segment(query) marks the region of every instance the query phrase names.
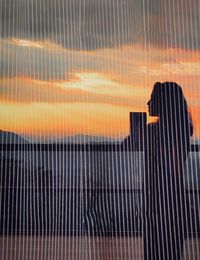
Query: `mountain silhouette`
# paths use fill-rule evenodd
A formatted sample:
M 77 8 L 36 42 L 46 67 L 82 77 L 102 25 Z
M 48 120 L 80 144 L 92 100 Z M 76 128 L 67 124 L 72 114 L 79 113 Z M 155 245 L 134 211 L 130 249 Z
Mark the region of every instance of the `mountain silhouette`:
M 0 144 L 24 144 L 28 142 L 23 138 L 17 134 L 12 132 L 6 131 L 4 131 L 0 130 Z
M 86 135 L 78 134 L 80 135 L 75 135 L 60 137 L 58 136 L 51 138 L 46 137 L 42 136 L 37 137 L 26 136 L 22 136 L 30 143 L 38 143 L 45 144 L 45 143 L 49 144 L 53 143 L 60 144 L 84 144 L 99 143 L 97 144 L 104 143 L 111 143 L 120 142 L 120 140 L 117 140 L 112 138 L 101 136 Z

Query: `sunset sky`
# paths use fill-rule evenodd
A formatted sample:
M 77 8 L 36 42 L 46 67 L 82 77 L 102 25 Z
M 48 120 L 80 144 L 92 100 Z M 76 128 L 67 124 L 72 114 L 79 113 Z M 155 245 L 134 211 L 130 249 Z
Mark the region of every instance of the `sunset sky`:
M 200 137 L 200 124 L 199 119 L 200 110 L 200 0 L 194 0 L 61 0 L 0 0 L 0 125 L 0 129 L 27 135 L 36 138 L 57 138 L 72 135 L 80 134 L 120 138 L 129 134 L 129 111 L 147 111 L 146 104 L 150 96 L 152 88 L 155 82 L 174 81 L 182 86 L 191 111 L 194 123 L 196 137 Z

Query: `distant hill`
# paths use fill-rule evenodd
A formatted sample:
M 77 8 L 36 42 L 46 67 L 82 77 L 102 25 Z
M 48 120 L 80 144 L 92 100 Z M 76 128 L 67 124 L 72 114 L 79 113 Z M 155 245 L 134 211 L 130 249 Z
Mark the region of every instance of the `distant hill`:
M 22 137 L 12 132 L 4 131 L 0 130 L 0 144 L 23 144 L 28 142 Z
M 27 140 L 29 140 L 30 143 L 48 143 L 67 144 L 76 144 L 101 143 L 108 143 L 119 142 L 122 140 L 111 139 L 113 138 L 99 136 L 81 135 L 75 135 L 71 136 L 67 136 L 62 138 L 53 138 L 49 139 L 42 137 L 36 138 L 32 138 L 27 136 L 23 137 Z
M 116 140 L 111 138 L 98 136 L 81 135 L 74 135 L 76 136 L 71 136 L 61 139 L 58 140 L 59 143 L 105 143 L 116 142 Z
M 49 143 L 49 144 L 53 143 L 62 144 L 84 144 L 99 143 L 97 144 L 104 143 L 118 143 L 122 141 L 124 139 L 117 139 L 101 136 L 82 135 L 78 135 L 68 136 L 61 138 L 47 138 L 40 136 L 42 137 L 33 137 L 25 135 L 22 135 L 22 136 L 12 132 L 4 131 L 0 130 L 0 144 L 9 144 L 7 143 L 16 144 L 34 143 L 36 144 Z

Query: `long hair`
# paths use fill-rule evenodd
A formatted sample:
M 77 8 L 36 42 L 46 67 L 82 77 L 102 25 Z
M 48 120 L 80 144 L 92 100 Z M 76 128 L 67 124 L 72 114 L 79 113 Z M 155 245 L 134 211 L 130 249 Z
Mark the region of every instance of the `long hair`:
M 171 142 L 177 145 L 180 145 L 180 142 L 187 144 L 187 148 L 189 148 L 189 139 L 191 135 L 192 137 L 193 131 L 193 127 L 192 118 L 190 113 L 188 109 L 188 106 L 181 87 L 177 83 L 171 82 L 167 82 L 161 83 L 157 82 L 154 86 L 152 93 L 153 100 L 156 105 L 160 123 L 163 125 L 165 131 L 169 131 L 170 133 Z

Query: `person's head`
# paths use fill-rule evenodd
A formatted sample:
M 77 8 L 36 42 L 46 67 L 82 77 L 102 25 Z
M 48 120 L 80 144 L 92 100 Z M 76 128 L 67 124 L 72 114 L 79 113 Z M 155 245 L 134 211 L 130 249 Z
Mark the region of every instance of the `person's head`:
M 152 116 L 158 116 L 160 120 L 160 121 L 164 122 L 168 125 L 174 126 L 173 125 L 178 123 L 178 121 L 181 126 L 184 120 L 185 124 L 192 124 L 191 118 L 188 109 L 187 103 L 183 93 L 182 89 L 177 83 L 171 82 L 166 82 L 162 83 L 158 82 L 154 85 L 151 95 L 151 99 L 150 99 L 147 104 L 149 109 L 149 115 Z
M 158 82 L 154 85 L 151 95 L 151 99 L 148 102 L 149 112 L 150 116 L 157 116 L 162 117 L 166 112 L 171 113 L 169 114 L 174 113 L 178 109 L 182 111 L 183 109 L 187 109 L 187 104 L 181 88 L 177 83 L 171 82 L 166 82 L 162 83 Z

